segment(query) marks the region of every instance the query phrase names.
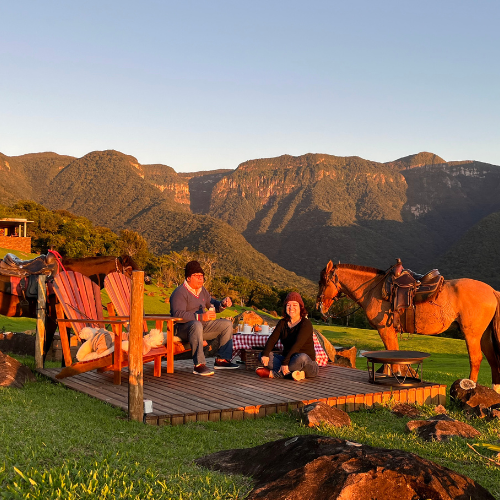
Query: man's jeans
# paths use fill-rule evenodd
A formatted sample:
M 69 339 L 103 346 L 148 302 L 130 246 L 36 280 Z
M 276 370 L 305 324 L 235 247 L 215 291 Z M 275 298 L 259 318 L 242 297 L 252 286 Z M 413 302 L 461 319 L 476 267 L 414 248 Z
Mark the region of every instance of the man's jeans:
M 179 336 L 182 340 L 190 343 L 193 355 L 193 361 L 195 365 L 207 363 L 203 351 L 203 341 L 213 339 L 219 336 L 219 341 L 218 358 L 230 361 L 232 359 L 233 343 L 232 337 L 233 333 L 233 325 L 231 321 L 227 319 L 218 319 L 206 322 L 192 321 L 185 323 L 177 323 L 175 326 L 175 335 Z
M 312 378 L 317 376 L 319 368 L 317 362 L 312 360 L 306 353 L 297 353 L 291 356 L 290 361 L 288 365 L 290 372 L 297 371 L 304 371 L 306 378 Z M 273 378 L 283 378 L 283 374 L 279 371 L 284 361 L 284 356 L 271 351 L 269 355 L 269 360 L 268 367 L 273 373 Z M 262 354 L 258 356 L 260 361 Z

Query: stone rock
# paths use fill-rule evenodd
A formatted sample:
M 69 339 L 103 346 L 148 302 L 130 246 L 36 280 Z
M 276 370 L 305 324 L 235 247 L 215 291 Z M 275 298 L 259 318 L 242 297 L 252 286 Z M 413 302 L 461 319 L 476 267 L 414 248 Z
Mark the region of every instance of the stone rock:
M 15 359 L 7 355 L 0 352 L 0 386 L 5 387 L 11 387 L 22 388 L 26 382 L 33 381 L 37 381 L 30 369 Z
M 455 380 L 450 388 L 450 397 L 459 402 L 463 409 L 469 410 L 473 410 L 476 415 L 481 416 L 485 413 L 481 408 L 474 410 L 475 408 L 481 405 L 485 408 L 489 408 L 494 405 L 500 403 L 500 394 L 489 388 L 478 384 L 474 387 L 470 389 L 465 389 L 461 386 L 468 380 L 464 379 Z
M 327 425 L 337 427 L 351 426 L 351 419 L 347 413 L 339 409 L 330 406 L 322 402 L 316 402 L 298 409 L 298 413 L 299 417 L 304 424 L 310 427 L 314 427 L 322 425 Z
M 446 408 L 442 405 L 437 405 L 436 407 L 435 405 L 434 411 L 438 414 L 446 414 L 447 412 Z
M 355 346 L 349 348 L 341 348 L 337 349 L 334 363 L 335 365 L 346 366 L 353 368 L 357 367 L 356 366 L 356 360 L 357 350 Z M 347 360 L 347 365 L 345 361 L 345 360 Z
M 336 349 L 324 335 L 316 329 L 313 329 L 314 334 L 315 334 L 317 339 L 321 345 L 323 349 L 327 355 L 330 362 L 334 362 L 336 354 Z
M 494 418 L 500 418 L 500 402 L 489 407 L 485 407 L 484 405 L 480 404 L 473 408 L 473 412 L 476 416 L 490 420 Z
M 427 441 L 445 441 L 452 437 L 457 436 L 467 438 L 473 438 L 480 435 L 479 431 L 478 431 L 468 424 L 457 421 L 446 415 L 440 415 L 427 420 L 414 420 L 407 423 L 406 427 L 409 432 L 415 431 L 418 436 Z
M 414 418 L 420 415 L 419 411 L 415 405 L 404 403 L 398 403 L 392 407 L 392 413 L 399 417 L 405 417 Z
M 252 448 L 221 451 L 196 460 L 197 464 L 210 469 L 232 474 L 242 474 L 253 478 L 257 484 L 246 499 L 286 500 L 328 500 L 338 499 L 361 500 L 365 499 L 404 500 L 424 499 L 447 500 L 495 500 L 489 492 L 469 478 L 414 454 L 398 450 L 381 449 L 324 436 L 307 435 L 284 439 Z

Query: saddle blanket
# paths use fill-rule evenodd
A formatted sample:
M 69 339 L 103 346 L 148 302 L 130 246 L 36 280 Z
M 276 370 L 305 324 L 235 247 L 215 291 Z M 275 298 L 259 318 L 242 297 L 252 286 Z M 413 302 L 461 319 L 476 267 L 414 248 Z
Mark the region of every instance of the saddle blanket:
M 265 335 L 247 334 L 233 334 L 233 357 L 239 354 L 240 350 L 251 349 L 255 347 L 264 347 L 269 337 Z M 314 347 L 316 355 L 316 360 L 319 366 L 326 366 L 328 363 L 328 357 L 317 338 L 313 333 Z M 282 349 L 283 345 L 278 341 L 276 345 L 277 348 Z
M 25 296 L 28 298 L 36 298 L 38 295 L 38 276 L 34 275 L 27 276 L 29 277 L 7 276 L 0 276 L 0 290 L 4 293 L 22 297 Z M 52 283 L 47 281 L 48 293 L 50 295 L 54 293 Z M 26 283 L 27 279 L 29 283 Z

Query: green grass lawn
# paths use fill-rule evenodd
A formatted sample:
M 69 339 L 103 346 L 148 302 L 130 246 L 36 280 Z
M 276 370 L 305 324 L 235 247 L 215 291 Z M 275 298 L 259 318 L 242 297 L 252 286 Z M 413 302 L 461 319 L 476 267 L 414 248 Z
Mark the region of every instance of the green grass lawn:
M 154 427 L 128 421 L 123 412 L 104 403 L 51 382 L 37 375 L 38 382 L 28 383 L 23 390 L 0 388 L 0 499 L 243 499 L 252 487 L 249 478 L 226 475 L 201 469 L 192 463 L 194 459 L 219 450 L 250 447 L 271 441 L 300 434 L 319 433 L 379 447 L 401 449 L 415 453 L 473 478 L 489 490 L 495 497 L 500 498 L 500 468 L 473 453 L 466 444 L 478 442 L 500 445 L 500 421 L 487 422 L 479 419 L 469 420 L 452 405 L 446 404 L 451 416 L 472 425 L 481 432 L 480 438 L 473 440 L 455 438 L 448 442 L 425 442 L 404 430 L 408 419 L 395 417 L 387 407 L 350 413 L 354 425 L 348 429 L 324 428 L 313 430 L 303 427 L 292 414 L 281 414 L 257 420 L 192 424 L 175 427 Z M 467 352 L 463 341 L 437 337 L 414 336 L 400 342 L 401 349 L 431 352 L 431 357 L 424 361 L 424 379 L 449 385 L 458 378 L 467 377 L 469 372 Z M 379 336 L 375 331 L 316 325 L 335 345 L 365 349 L 384 349 Z M 169 290 L 146 287 L 146 292 L 155 294 L 145 296 L 145 311 L 151 313 L 168 313 L 168 304 L 164 303 Z M 483 363 L 479 382 L 489 386 L 491 381 L 488 365 Z M 24 327 L 23 319 L 0 318 L 0 328 L 14 320 L 15 329 Z M 366 370 L 366 359 L 358 358 L 358 367 Z M 427 417 L 433 413 L 432 407 L 425 407 L 421 409 Z M 233 315 L 241 308 L 230 308 L 223 315 Z M 21 358 L 27 364 L 33 366 L 33 358 Z M 493 452 L 481 450 L 483 454 L 493 457 Z

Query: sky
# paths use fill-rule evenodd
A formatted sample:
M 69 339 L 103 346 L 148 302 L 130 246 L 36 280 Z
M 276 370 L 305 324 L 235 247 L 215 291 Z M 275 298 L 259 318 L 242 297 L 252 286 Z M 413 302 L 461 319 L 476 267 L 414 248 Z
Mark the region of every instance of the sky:
M 79 157 L 96 150 L 114 149 L 133 156 L 142 164 L 163 163 L 180 172 L 233 168 L 250 159 L 317 153 L 352 156 L 383 162 L 427 150 L 447 160 L 476 160 L 500 165 L 500 1 L 420 0 L 245 1 L 75 0 L 0 1 L 0 152 L 9 156 L 48 151 Z

